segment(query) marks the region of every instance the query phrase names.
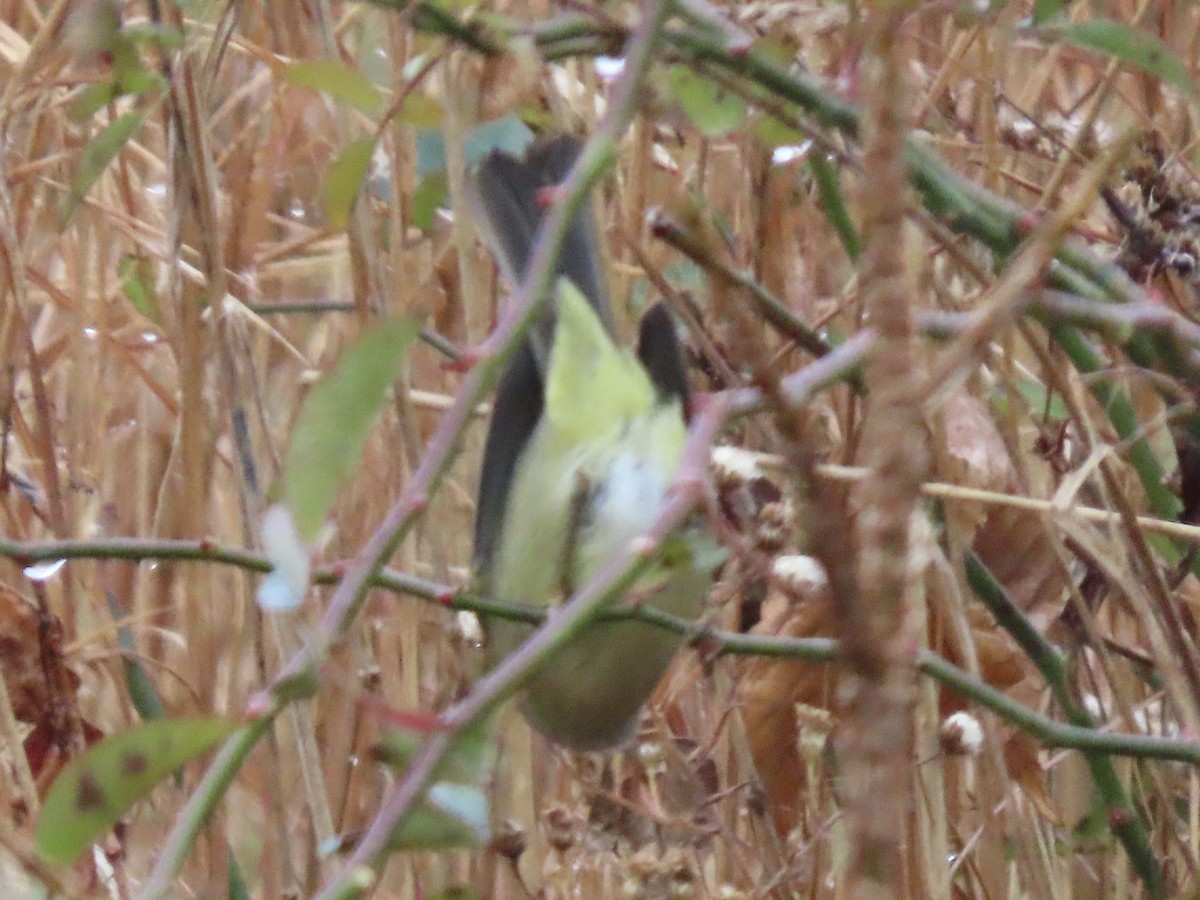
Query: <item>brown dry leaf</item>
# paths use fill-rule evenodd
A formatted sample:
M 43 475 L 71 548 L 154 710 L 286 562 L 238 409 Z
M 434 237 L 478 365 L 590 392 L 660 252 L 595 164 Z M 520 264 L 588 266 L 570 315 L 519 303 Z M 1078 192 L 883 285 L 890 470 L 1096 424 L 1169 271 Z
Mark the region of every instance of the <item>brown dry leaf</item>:
M 1010 636 L 998 627 L 991 615 L 981 603 L 966 601 L 960 594 L 960 589 L 949 561 L 940 559 L 940 550 L 930 548 L 930 554 L 937 554 L 933 563 L 926 571 L 926 588 L 929 601 L 929 646 L 931 650 L 955 665 L 967 671 L 977 671 L 981 680 L 997 690 L 1008 691 L 1023 682 L 1035 670 Z M 971 710 L 974 703 L 944 686 L 938 693 L 939 713 L 944 717 L 959 712 Z
M 941 408 L 946 450 L 952 467 L 949 473 L 956 482 L 985 490 L 1002 491 L 1009 489 L 1014 484 L 1014 470 L 1005 444 L 991 417 L 980 401 L 962 389 L 947 397 Z
M 1023 682 L 1032 669 L 1031 665 L 1010 636 L 998 627 L 987 612 L 976 604 L 967 607 L 968 632 L 978 666 L 980 678 L 988 685 L 999 690 L 1006 691 Z M 956 641 L 947 639 L 943 636 L 932 649 L 960 668 L 970 668 Z M 970 708 L 972 704 L 950 690 L 941 690 L 939 708 L 943 716 Z M 943 628 L 931 628 L 934 635 L 944 632 Z
M 802 807 L 802 799 L 806 786 L 806 766 L 801 754 L 797 704 L 827 709 L 832 691 L 832 669 L 822 664 L 764 658 L 750 658 L 744 665 L 740 688 L 743 718 L 757 772 L 764 785 L 776 827 L 781 834 L 787 834 L 797 823 Z M 751 633 L 789 637 L 829 636 L 833 634 L 832 613 L 827 586 L 812 587 L 802 593 L 792 587 L 790 597 L 775 584 L 763 606 L 762 617 Z
M 1042 522 L 1035 513 L 1003 507 L 987 507 L 954 501 L 947 504 L 947 514 L 956 516 L 964 537 L 972 542 L 976 553 L 1005 587 L 1020 608 L 1033 616 L 1041 629 L 1057 618 L 1067 599 L 1062 568 L 1050 542 L 1046 539 Z M 941 409 L 949 480 L 969 487 L 1004 493 L 1015 489 L 1015 472 L 1006 447 L 992 419 L 980 401 L 963 391 L 958 391 L 948 397 Z
M 945 480 L 967 487 L 997 492 L 1008 492 L 1015 484 L 1015 472 L 1006 446 L 991 417 L 981 402 L 962 389 L 947 396 L 939 411 L 944 437 L 945 456 L 944 463 L 947 470 L 942 474 Z M 947 504 L 947 515 L 953 516 L 965 539 L 970 541 L 977 529 L 988 517 L 987 508 L 981 505 L 956 500 Z
M 35 725 L 44 719 L 53 705 L 64 695 L 73 695 L 80 682 L 78 676 L 63 664 L 49 667 L 59 673 L 56 684 L 51 684 L 43 660 L 43 653 L 48 652 L 62 658 L 62 641 L 61 626 L 50 628 L 44 643 L 39 631 L 38 610 L 10 586 L 0 582 L 0 664 L 16 717 L 21 722 Z
M 982 678 L 985 682 L 993 687 L 1003 690 L 1014 686 L 1022 681 L 1028 673 L 1030 665 L 1026 657 L 1016 646 L 1011 637 L 992 623 L 984 625 L 972 625 L 970 631 L 975 646 Z
M 978 531 L 973 548 L 980 559 L 1003 585 L 1016 605 L 1025 612 L 1038 630 L 1043 633 L 1061 614 L 1068 600 L 1066 575 L 1039 516 L 1033 512 L 1005 507 L 993 509 Z
M 23 751 L 41 792 L 45 791 L 75 751 L 101 737 L 100 730 L 79 718 L 76 693 L 81 678 L 67 666 L 63 650 L 63 629 L 60 621 L 47 612 L 50 622 L 42 622 L 38 609 L 10 586 L 0 583 L 0 665 L 16 719 L 36 727 L 23 739 Z
M 1009 777 L 1019 785 L 1026 796 L 1038 812 L 1045 818 L 1056 826 L 1061 826 L 1061 820 L 1050 797 L 1046 781 L 1045 772 L 1038 757 L 1039 744 L 1031 737 L 1019 731 L 1014 733 L 1005 741 L 1003 753 L 1005 764 Z

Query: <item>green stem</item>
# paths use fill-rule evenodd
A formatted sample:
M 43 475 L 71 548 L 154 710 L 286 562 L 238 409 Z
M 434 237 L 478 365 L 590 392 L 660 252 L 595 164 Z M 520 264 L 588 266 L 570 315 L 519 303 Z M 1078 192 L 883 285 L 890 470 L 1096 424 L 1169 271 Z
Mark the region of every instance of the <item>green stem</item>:
M 1081 375 L 1093 377 L 1087 379 L 1092 393 L 1105 411 L 1121 439 L 1127 442 L 1130 461 L 1139 475 L 1151 508 L 1158 517 L 1169 520 L 1177 520 L 1183 508 L 1180 500 L 1165 484 L 1165 474 L 1144 436 L 1141 423 L 1131 403 L 1112 381 L 1101 374 L 1109 368 L 1109 364 L 1078 329 L 1053 322 L 1045 322 L 1050 334 L 1068 356 Z
M 1041 635 L 1013 602 L 1004 588 L 973 551 L 968 551 L 965 561 L 967 580 L 974 592 L 994 616 L 998 624 L 1012 636 L 1039 670 L 1070 724 L 1083 729 L 1095 730 L 1095 721 L 1071 693 L 1064 661 L 1060 652 Z M 1095 785 L 1108 811 L 1109 825 L 1124 847 L 1136 872 L 1152 898 L 1166 897 L 1161 867 L 1153 851 L 1143 824 L 1128 796 L 1109 755 L 1101 751 L 1085 751 L 1084 755 Z
M 182 867 L 212 811 L 228 789 L 237 773 L 259 741 L 266 735 L 274 719 L 273 713 L 249 722 L 232 735 L 218 752 L 200 782 L 176 817 L 168 838 L 157 856 L 153 871 L 143 886 L 139 896 L 148 900 L 174 896 L 171 884 L 175 875 Z
M 861 242 L 844 198 L 837 169 L 819 148 L 815 148 L 806 161 L 817 187 L 822 209 L 838 236 L 850 260 L 857 261 L 861 251 Z
M 998 714 L 1001 718 L 1049 746 L 1110 753 L 1136 758 L 1172 760 L 1200 765 L 1200 743 L 1187 740 L 1106 732 L 1054 722 L 931 652 L 923 650 L 917 667 L 964 699 L 974 701 Z M 261 574 L 271 571 L 271 562 L 260 554 L 199 541 L 113 538 L 22 543 L 0 539 L 0 555 L 23 564 L 61 559 L 146 560 L 168 560 L 223 564 Z M 702 628 L 695 623 L 649 608 L 615 608 L 599 613 L 602 619 L 643 621 L 715 646 L 723 656 L 764 656 L 827 663 L 837 660 L 837 642 L 828 638 L 787 638 L 756 636 Z M 371 586 L 491 617 L 540 625 L 545 619 L 544 607 L 500 601 L 456 591 L 448 585 L 385 568 L 374 577 Z M 313 574 L 315 584 L 336 585 L 343 576 L 336 567 L 322 567 Z

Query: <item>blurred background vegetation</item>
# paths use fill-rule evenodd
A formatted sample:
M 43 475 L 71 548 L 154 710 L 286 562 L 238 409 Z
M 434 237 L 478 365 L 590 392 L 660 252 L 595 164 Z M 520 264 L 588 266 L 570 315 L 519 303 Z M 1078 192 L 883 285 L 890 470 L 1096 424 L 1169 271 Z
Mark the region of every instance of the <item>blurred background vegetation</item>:
M 872 18 L 886 3 L 685 1 L 676 4 L 597 199 L 619 325 L 627 339 L 648 302 L 664 297 L 685 325 L 694 388 L 704 393 L 747 385 L 753 363 L 776 379 L 872 328 L 858 256 L 872 203 L 908 209 L 899 242 L 919 368 L 943 376 L 921 396 L 932 460 L 912 553 L 922 593 L 915 619 L 924 674 L 911 698 L 912 740 L 899 743 L 910 807 L 891 897 L 1043 897 L 1194 896 L 1200 859 L 1200 788 L 1195 769 L 1200 700 L 1194 512 L 1197 230 L 1194 74 L 1200 14 L 1176 0 L 912 4 L 899 35 L 913 190 L 899 197 L 873 194 L 857 131 Z M 4 683 L 4 893 L 138 896 L 203 769 L 162 785 L 74 867 L 51 869 L 31 841 L 47 784 L 84 745 L 161 714 L 238 716 L 315 631 L 341 561 L 355 557 L 402 493 L 464 377 L 448 359 L 486 339 L 507 294 L 464 206 L 463 173 L 491 147 L 520 148 L 537 132 L 593 133 L 606 113 L 637 2 L 440 2 L 0 0 L 0 410 L 3 414 L 0 645 Z M 736 539 L 705 618 L 718 636 L 680 654 L 630 748 L 608 757 L 565 754 L 504 713 L 490 793 L 492 840 L 485 848 L 397 853 L 382 870 L 376 897 L 843 897 L 850 844 L 839 777 L 840 669 L 826 661 L 839 625 L 818 566 L 803 555 L 824 526 L 775 423 L 752 417 L 727 428 L 713 462 L 717 505 Z M 381 730 L 397 713 L 435 712 L 468 692 L 479 667 L 477 621 L 443 602 L 465 585 L 484 406 L 430 505 L 388 564 L 411 581 L 374 591 L 319 669 L 319 691 L 284 712 L 239 769 L 175 881 L 179 896 L 307 897 L 326 884 L 399 775 L 374 760 Z M 425 327 L 332 510 L 315 586 L 298 612 L 282 617 L 258 609 L 260 524 L 282 478 L 290 435 L 310 386 L 366 331 L 404 313 Z M 869 405 L 850 376 L 802 407 L 805 452 L 851 516 L 873 501 L 857 493 Z M 720 652 L 733 632 L 793 640 L 792 658 Z M 711 297 L 714 278 L 734 285 L 750 317 L 729 317 Z M 1084 733 L 1134 737 L 1083 756 Z

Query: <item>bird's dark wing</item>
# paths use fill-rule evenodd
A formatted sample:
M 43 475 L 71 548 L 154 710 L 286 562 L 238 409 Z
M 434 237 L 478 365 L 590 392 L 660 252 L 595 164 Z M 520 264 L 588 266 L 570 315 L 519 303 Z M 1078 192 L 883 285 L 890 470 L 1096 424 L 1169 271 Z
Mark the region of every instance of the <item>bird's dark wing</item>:
M 655 387 L 660 401 L 678 400 L 686 421 L 690 415 L 690 391 L 687 380 L 682 349 L 672 316 L 664 304 L 656 303 L 643 316 L 640 324 L 637 355 Z
M 553 306 L 546 304 L 546 313 L 508 362 L 495 397 L 492 418 L 485 446 L 475 523 L 474 567 L 484 589 L 501 533 L 505 511 L 518 459 L 540 418 L 544 407 L 543 372 L 553 332 Z M 581 145 L 575 138 L 560 136 L 534 141 L 521 159 L 496 150 L 481 161 L 470 184 L 472 206 L 501 266 L 513 285 L 524 277 L 542 221 L 547 213 L 545 189 L 562 183 L 579 154 Z M 611 332 L 611 316 L 591 203 L 584 202 L 570 226 L 555 272 L 574 281 Z
M 509 360 L 494 398 L 492 416 L 486 441 L 476 507 L 473 561 L 479 583 L 476 589 L 489 594 L 492 586 L 487 582 L 501 533 L 510 488 L 512 484 L 519 455 L 535 429 L 544 407 L 544 393 L 543 382 L 530 346 L 526 343 L 518 347 Z

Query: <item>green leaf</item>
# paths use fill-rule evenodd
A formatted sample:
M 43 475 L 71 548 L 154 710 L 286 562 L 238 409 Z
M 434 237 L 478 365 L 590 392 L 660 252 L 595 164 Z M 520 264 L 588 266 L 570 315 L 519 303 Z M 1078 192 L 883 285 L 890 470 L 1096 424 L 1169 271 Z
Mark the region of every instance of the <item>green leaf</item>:
M 1045 417 L 1046 421 L 1053 422 L 1063 421 L 1069 417 L 1069 412 L 1062 397 L 1056 393 L 1049 393 L 1045 384 L 1033 378 L 1020 378 L 1015 381 L 1016 390 L 1024 399 L 1033 414 Z M 996 404 L 1000 411 L 1006 410 L 1007 404 L 1005 394 L 997 394 Z
M 407 350 L 418 334 L 419 324 L 415 318 L 404 317 L 383 324 L 368 332 L 343 354 L 336 367 L 314 386 L 306 398 L 294 428 L 284 471 L 284 496 L 302 538 L 310 542 L 316 537 L 342 480 L 356 465 L 369 432 L 393 382 L 399 377 Z
M 425 233 L 430 231 L 438 208 L 443 205 L 448 189 L 447 176 L 443 173 L 431 173 L 422 177 L 414 190 L 411 200 L 411 223 Z
M 529 102 L 519 105 L 516 110 L 522 121 L 536 133 L 547 133 L 552 132 L 561 127 L 557 118 L 554 113 L 543 107 L 538 102 Z
M 237 727 L 235 723 L 211 717 L 159 719 L 105 738 L 65 768 L 55 781 L 43 806 L 38 824 L 37 839 L 39 851 L 49 862 L 71 863 L 120 819 L 136 801 L 146 796 L 152 788 L 187 761 L 210 749 Z
M 165 92 L 168 86 L 166 81 L 162 75 L 144 68 L 124 72 L 117 82 L 117 89 L 121 95 L 141 95 L 156 92 Z
M 132 704 L 142 720 L 159 719 L 165 717 L 165 710 L 153 681 L 141 664 L 132 630 L 125 622 L 126 614 L 120 607 L 115 596 L 106 592 L 105 598 L 112 619 L 119 623 L 117 627 L 117 637 L 127 689 Z
M 794 42 L 782 34 L 773 34 L 769 33 L 753 41 L 752 50 L 755 56 L 785 70 L 792 68 L 796 64 L 797 50 Z
M 1035 25 L 1041 25 L 1056 17 L 1065 11 L 1069 0 L 1035 0 L 1032 15 L 1032 20 Z
M 486 836 L 479 833 L 468 823 L 447 812 L 426 805 L 411 810 L 390 836 L 389 845 L 392 849 L 415 850 L 444 850 L 479 846 L 486 842 Z M 478 788 L 465 788 L 479 792 Z
M 79 123 L 85 122 L 119 95 L 119 90 L 114 80 L 106 80 L 88 86 L 80 91 L 68 108 L 68 116 L 71 121 Z
M 324 185 L 324 205 L 329 227 L 341 230 L 347 226 L 353 206 L 366 176 L 376 144 L 375 137 L 368 137 L 348 144 L 330 166 Z
M 763 116 L 754 123 L 753 131 L 770 150 L 783 146 L 793 146 L 803 144 L 806 139 L 802 133 L 771 116 Z
M 474 728 L 460 736 L 437 768 L 434 778 L 462 783 L 482 784 L 489 775 L 495 761 L 495 749 L 484 728 Z M 399 728 L 391 727 L 384 730 L 374 752 L 379 761 L 398 771 L 406 769 L 420 748 L 428 739 L 428 733 L 414 728 Z
M 58 211 L 58 226 L 61 231 L 66 227 L 78 206 L 96 181 L 125 145 L 141 129 L 146 117 L 146 112 L 124 114 L 117 118 L 87 144 L 81 156 L 79 166 L 68 195 L 61 202 Z
M 118 91 L 125 84 L 136 80 L 148 72 L 142 60 L 137 45 L 122 31 L 114 35 L 106 51 L 110 61 L 110 69 L 114 83 L 118 86 Z
M 822 151 L 818 149 L 809 155 L 807 163 L 818 189 L 822 210 L 838 235 L 850 260 L 857 260 L 861 251 L 861 243 L 842 190 L 838 170 Z
M 251 900 L 251 893 L 233 851 L 229 849 L 227 853 L 227 867 L 228 871 L 227 888 L 227 900 Z
M 279 709 L 284 705 L 313 697 L 321 687 L 321 675 L 315 667 L 308 665 L 293 673 L 277 680 L 271 692 L 273 701 Z
M 133 42 L 154 47 L 160 49 L 176 48 L 182 45 L 184 36 L 182 30 L 173 26 L 148 23 L 139 25 L 126 25 L 121 30 L 123 35 Z
M 381 95 L 372 82 L 356 69 L 338 60 L 328 59 L 314 59 L 294 61 L 283 70 L 282 77 L 293 84 L 318 90 L 337 100 L 369 113 L 377 112 L 382 102 Z
M 432 129 L 439 127 L 443 121 L 444 113 L 442 105 L 435 99 L 420 93 L 410 93 L 405 99 L 394 117 L 396 121 L 419 128 Z
M 443 849 L 481 845 L 489 839 L 489 805 L 484 786 L 491 777 L 496 757 L 495 744 L 487 737 L 486 726 L 478 726 L 459 736 L 435 773 L 436 781 L 428 788 L 420 805 L 403 820 L 390 837 L 390 846 L 407 849 Z M 380 759 L 404 768 L 427 736 L 413 729 L 387 729 L 379 751 Z
M 157 324 L 161 324 L 161 310 L 155 288 L 154 270 L 153 263 L 148 259 L 132 255 L 125 255 L 119 260 L 117 268 L 118 275 L 121 280 L 122 291 L 140 313 Z
M 713 80 L 698 74 L 685 65 L 675 65 L 668 70 L 667 78 L 673 96 L 699 131 L 710 137 L 718 137 L 735 129 L 741 125 L 747 114 L 747 108 L 744 99 Z
M 478 900 L 478 896 L 474 890 L 468 886 L 460 886 L 451 886 L 445 890 L 430 896 L 428 900 Z
M 110 79 L 90 85 L 80 91 L 68 108 L 68 116 L 73 122 L 83 123 L 111 102 L 122 96 L 147 94 L 166 90 L 166 80 L 159 74 L 143 68 L 126 70 Z
M 1093 790 L 1087 812 L 1077 820 L 1072 829 L 1069 838 L 1071 847 L 1077 852 L 1085 848 L 1101 848 L 1112 844 L 1112 835 L 1109 811 L 1104 799 L 1097 790 Z
M 1044 27 L 1042 31 L 1069 44 L 1102 52 L 1161 79 L 1190 95 L 1196 95 L 1195 85 L 1186 67 L 1155 37 L 1122 22 L 1103 19 L 1095 19 L 1091 21 Z

